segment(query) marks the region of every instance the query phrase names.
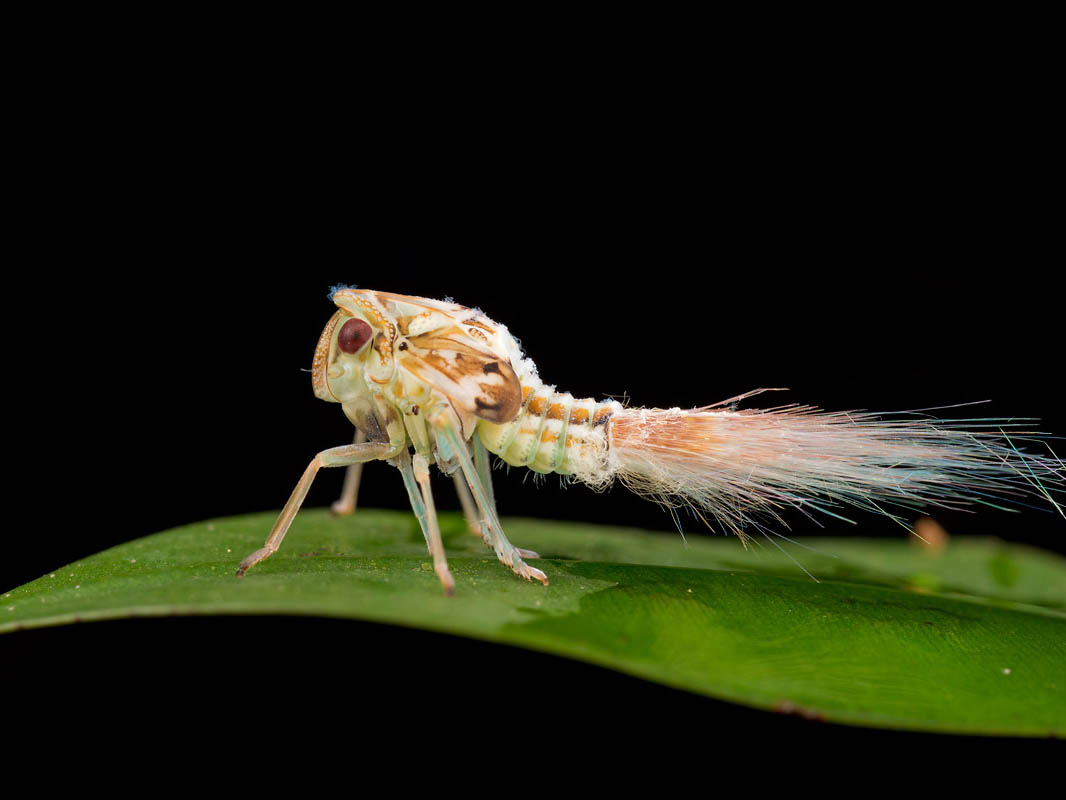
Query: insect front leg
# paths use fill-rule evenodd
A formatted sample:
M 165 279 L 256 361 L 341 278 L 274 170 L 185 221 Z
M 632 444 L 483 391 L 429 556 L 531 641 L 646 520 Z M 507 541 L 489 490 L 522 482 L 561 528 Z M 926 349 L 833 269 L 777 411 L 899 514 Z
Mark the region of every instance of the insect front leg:
M 481 515 L 482 524 L 488 528 L 492 546 L 499 560 L 511 568 L 517 574 L 529 580 L 536 579 L 547 585 L 547 577 L 541 570 L 531 567 L 523 561 L 523 557 L 536 557 L 535 553 L 517 548 L 509 542 L 503 532 L 487 490 L 482 483 L 476 468 L 471 459 L 467 447 L 446 410 L 438 408 L 426 416 L 436 437 L 439 451 L 456 456 Z
M 351 515 L 355 512 L 363 463 L 348 465 L 345 475 L 341 496 L 331 504 L 331 511 L 338 515 Z M 356 428 L 353 444 L 363 444 L 366 440 L 366 434 L 361 430 Z
M 251 554 L 242 561 L 237 571 L 237 577 L 243 576 L 247 570 L 277 551 L 301 505 L 319 469 L 323 467 L 336 467 L 362 463 L 389 457 L 394 449 L 389 444 L 376 442 L 347 445 L 321 451 L 312 459 L 273 526 L 264 546 Z

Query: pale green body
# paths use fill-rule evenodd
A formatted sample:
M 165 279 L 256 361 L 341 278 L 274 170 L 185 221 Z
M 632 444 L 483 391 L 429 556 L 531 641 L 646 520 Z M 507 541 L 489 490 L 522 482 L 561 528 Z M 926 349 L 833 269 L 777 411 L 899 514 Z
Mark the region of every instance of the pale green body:
M 575 476 L 591 483 L 598 483 L 608 466 L 609 443 L 608 436 L 610 417 L 618 404 L 612 401 L 599 402 L 591 398 L 577 399 L 567 393 L 556 392 L 553 387 L 545 386 L 534 373 L 523 377 L 522 382 L 524 399 L 521 411 L 513 420 L 502 423 L 479 420 L 476 432 L 486 448 L 512 466 L 526 467 L 538 473 L 556 473 Z

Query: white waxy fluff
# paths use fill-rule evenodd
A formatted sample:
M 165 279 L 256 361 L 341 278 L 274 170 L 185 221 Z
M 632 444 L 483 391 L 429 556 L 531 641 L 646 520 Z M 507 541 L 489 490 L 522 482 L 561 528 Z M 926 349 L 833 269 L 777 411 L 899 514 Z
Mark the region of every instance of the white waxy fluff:
M 751 528 L 765 532 L 767 520 L 788 527 L 782 513 L 790 508 L 842 517 L 842 507 L 856 507 L 906 521 L 899 509 L 960 508 L 981 504 L 1003 507 L 1020 504 L 1038 495 L 1063 514 L 1052 493 L 1061 492 L 1066 484 L 1064 467 L 1040 434 L 1026 430 L 1015 420 L 942 420 L 918 414 L 888 415 L 866 412 L 825 412 L 813 407 L 792 405 L 766 409 L 736 409 L 734 404 L 757 392 L 698 409 L 621 409 L 611 420 L 609 473 L 632 490 L 671 507 L 689 506 L 700 516 L 744 537 Z M 1044 454 L 1025 454 L 1022 446 L 1035 443 Z

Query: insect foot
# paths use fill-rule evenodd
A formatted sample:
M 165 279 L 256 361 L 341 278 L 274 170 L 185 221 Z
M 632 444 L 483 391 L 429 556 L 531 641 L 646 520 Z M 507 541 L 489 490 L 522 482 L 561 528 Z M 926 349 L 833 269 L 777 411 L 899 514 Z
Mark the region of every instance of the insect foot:
M 269 547 L 262 547 L 243 559 L 236 573 L 236 577 L 243 577 L 248 569 L 270 556 L 276 550 Z
M 511 567 L 514 573 L 529 581 L 536 579 L 546 586 L 548 582 L 546 574 L 537 568 L 531 567 L 523 561 L 522 556 L 531 557 L 540 557 L 535 553 L 512 546 L 503 554 L 497 554 L 500 561 Z
M 455 590 L 455 582 L 450 572 L 446 563 L 439 564 L 435 567 L 435 571 L 442 586 L 445 595 L 449 597 L 454 596 Z
M 355 506 L 354 502 L 346 500 L 342 498 L 332 503 L 330 507 L 332 514 L 338 516 L 345 516 L 353 514 L 355 510 Z
M 536 569 L 536 567 L 530 565 L 516 557 L 511 569 L 518 575 L 529 580 L 536 579 L 548 586 L 548 576 Z

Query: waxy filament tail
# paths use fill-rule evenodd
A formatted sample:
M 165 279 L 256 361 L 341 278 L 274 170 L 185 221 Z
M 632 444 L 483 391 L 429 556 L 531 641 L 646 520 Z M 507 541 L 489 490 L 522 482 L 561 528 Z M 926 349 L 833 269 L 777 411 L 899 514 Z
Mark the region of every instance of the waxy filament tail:
M 1050 492 L 1062 492 L 1066 476 L 1061 460 L 1022 453 L 1015 444 L 1041 435 L 1018 430 L 1018 423 L 1001 420 L 940 420 L 913 413 L 891 417 L 869 412 L 825 412 L 813 407 L 793 405 L 767 409 L 736 409 L 734 404 L 756 392 L 699 409 L 621 409 L 612 417 L 608 472 L 632 490 L 671 507 L 689 506 L 699 515 L 743 537 L 752 528 L 765 532 L 767 520 L 788 527 L 781 513 L 790 508 L 842 517 L 847 505 L 907 521 L 900 509 L 958 508 L 981 504 L 1002 508 L 1039 495 L 1061 509 Z

